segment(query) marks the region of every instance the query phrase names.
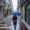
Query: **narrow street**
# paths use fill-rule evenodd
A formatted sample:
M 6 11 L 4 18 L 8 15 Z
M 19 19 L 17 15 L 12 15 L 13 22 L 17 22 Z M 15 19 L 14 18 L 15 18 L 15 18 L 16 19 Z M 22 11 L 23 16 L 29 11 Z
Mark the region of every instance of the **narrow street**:
M 0 30 L 30 30 L 30 0 L 0 0 Z
M 14 28 L 12 18 L 14 16 L 11 15 L 9 16 L 3 19 L 5 20 L 2 21 L 6 22 L 6 26 L 11 27 L 12 30 L 14 30 Z M 17 22 L 16 30 L 20 30 L 20 26 L 19 22 L 20 24 L 20 19 L 18 17 Z

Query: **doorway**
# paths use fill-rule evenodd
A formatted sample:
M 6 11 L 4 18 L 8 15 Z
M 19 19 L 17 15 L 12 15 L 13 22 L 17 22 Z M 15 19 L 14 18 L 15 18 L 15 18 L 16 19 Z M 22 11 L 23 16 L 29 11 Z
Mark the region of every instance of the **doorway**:
M 0 5 L 0 16 L 2 16 L 2 7 Z

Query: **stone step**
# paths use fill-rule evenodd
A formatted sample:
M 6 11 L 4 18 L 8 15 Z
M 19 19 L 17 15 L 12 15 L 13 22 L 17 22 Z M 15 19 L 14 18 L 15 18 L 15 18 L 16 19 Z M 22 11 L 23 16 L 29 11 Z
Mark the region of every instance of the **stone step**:
M 8 26 L 8 27 L 12 25 L 8 23 L 0 23 L 0 27 L 4 26 Z
M 0 24 L 6 24 L 6 22 L 0 22 Z
M 9 30 L 7 29 L 3 29 L 1 28 L 0 30 Z
M 0 24 L 0 27 L 7 27 L 7 24 Z

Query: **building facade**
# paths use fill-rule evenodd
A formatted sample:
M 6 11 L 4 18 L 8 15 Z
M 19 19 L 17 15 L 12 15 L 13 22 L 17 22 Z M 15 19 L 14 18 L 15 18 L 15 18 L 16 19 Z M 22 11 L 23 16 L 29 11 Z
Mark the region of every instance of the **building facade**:
M 12 12 L 12 7 L 13 9 L 12 2 L 11 0 L 0 0 L 0 19 L 4 17 L 5 17 L 6 14 L 6 16 L 11 14 Z
M 17 3 L 18 3 L 17 7 L 17 11 L 20 12 L 20 0 L 18 0 Z
M 30 13 L 29 10 L 30 12 L 30 0 L 21 0 L 20 6 L 22 7 L 20 7 L 21 11 L 20 9 L 21 15 L 21 19 L 25 20 L 25 22 L 28 22 L 26 23 L 30 25 L 30 17 L 29 19 L 30 15 L 29 17 Z M 24 30 L 27 30 L 27 27 L 26 29 L 24 24 L 23 23 L 21 28 Z
M 7 0 L 0 0 L 0 20 L 2 18 L 4 14 L 3 14 L 5 6 L 6 6 L 6 2 L 5 1 Z
M 12 7 L 13 9 L 12 0 L 8 0 L 7 4 L 8 14 L 9 16 L 12 12 Z
M 11 9 L 12 9 L 12 5 L 10 4 L 11 1 L 10 2 L 8 1 L 7 3 L 6 0 L 2 0 L 0 1 L 0 27 L 5 27 L 6 26 L 5 24 L 7 23 L 2 20 L 7 17 L 6 16 L 10 15 L 11 12 Z M 6 30 L 6 29 L 2 29 L 2 30 Z M 10 6 L 11 5 L 11 6 Z M 1 29 L 0 30 L 1 30 Z

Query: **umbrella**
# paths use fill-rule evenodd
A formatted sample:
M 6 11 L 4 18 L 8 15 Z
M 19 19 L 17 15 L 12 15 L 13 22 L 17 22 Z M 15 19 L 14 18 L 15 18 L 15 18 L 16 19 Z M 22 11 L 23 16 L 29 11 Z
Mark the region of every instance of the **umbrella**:
M 22 14 L 18 12 L 14 12 L 14 13 L 11 14 L 13 15 L 20 15 Z

